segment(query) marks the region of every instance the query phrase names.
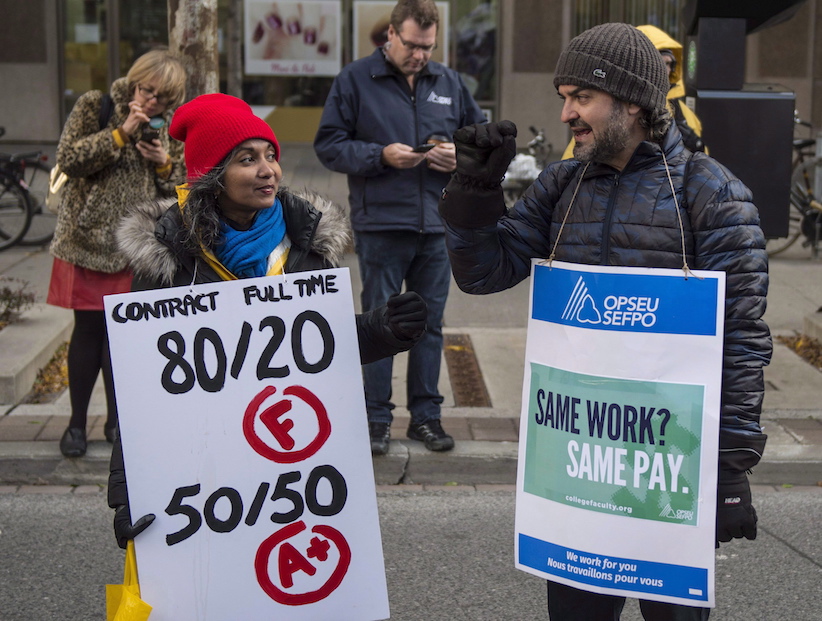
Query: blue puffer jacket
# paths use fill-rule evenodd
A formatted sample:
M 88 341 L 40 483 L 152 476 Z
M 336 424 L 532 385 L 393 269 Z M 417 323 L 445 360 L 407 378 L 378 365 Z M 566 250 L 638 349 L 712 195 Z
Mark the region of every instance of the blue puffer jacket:
M 356 231 L 404 230 L 427 233 L 441 233 L 445 230 L 437 213 L 438 198 L 451 176 L 428 169 L 425 165 L 401 170 L 385 166 L 380 160 L 383 147 L 397 142 L 413 146 L 424 143 L 433 133 L 451 137 L 454 131 L 465 125 L 484 122 L 485 118 L 468 91 L 458 73 L 436 62 L 429 62 L 416 78 L 415 92 L 411 92 L 406 80 L 385 58 L 382 49 L 378 47 L 372 55 L 347 65 L 335 79 L 325 105 L 314 146 L 318 158 L 328 169 L 348 175 L 352 228 Z
M 762 319 L 766 306 L 768 267 L 765 242 L 750 190 L 727 169 L 703 153 L 692 154 L 683 147 L 679 131 L 672 126 L 661 145 L 642 142 L 622 173 L 604 164 L 592 163 L 586 172 L 556 248 L 556 260 L 585 264 L 679 268 L 683 266 L 680 227 L 662 153 L 663 149 L 680 206 L 688 266 L 692 269 L 726 271 L 725 339 L 720 436 L 720 468 L 739 472 L 753 467 L 761 458 L 766 439 L 758 423 L 764 394 L 763 367 L 770 362 L 772 343 L 768 328 Z M 584 166 L 578 160 L 566 160 L 549 165 L 511 210 L 505 213 L 502 197 L 492 201 L 489 194 L 449 184 L 449 190 L 440 204 L 454 276 L 461 289 L 471 294 L 485 294 L 507 289 L 530 275 L 530 258 L 549 258 Z

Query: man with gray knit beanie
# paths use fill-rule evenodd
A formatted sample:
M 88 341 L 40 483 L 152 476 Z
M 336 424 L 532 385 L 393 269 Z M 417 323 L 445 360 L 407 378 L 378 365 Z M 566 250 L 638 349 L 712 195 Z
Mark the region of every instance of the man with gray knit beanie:
M 766 440 L 759 423 L 764 393 L 763 368 L 770 360 L 772 345 L 769 329 L 762 319 L 768 286 L 768 268 L 765 241 L 750 191 L 727 169 L 704 153 L 687 151 L 666 107 L 667 72 L 660 54 L 644 34 L 629 24 L 609 23 L 594 27 L 573 38 L 558 60 L 553 84 L 564 102 L 560 119 L 569 126 L 574 138 L 574 158 L 550 164 L 510 210 L 506 210 L 500 183 L 516 150 L 516 126 L 509 121 L 463 127 L 454 134 L 458 165 L 440 201 L 453 273 L 461 289 L 472 294 L 488 294 L 507 289 L 529 276 L 532 257 L 589 265 L 700 269 L 726 272 L 726 285 L 717 496 L 716 545 L 734 538 L 755 539 L 757 518 L 746 473 L 760 461 Z M 618 619 L 626 598 L 589 592 L 548 581 L 548 608 L 551 621 L 593 621 Z M 695 621 L 707 619 L 711 609 L 643 600 L 639 604 L 646 621 Z

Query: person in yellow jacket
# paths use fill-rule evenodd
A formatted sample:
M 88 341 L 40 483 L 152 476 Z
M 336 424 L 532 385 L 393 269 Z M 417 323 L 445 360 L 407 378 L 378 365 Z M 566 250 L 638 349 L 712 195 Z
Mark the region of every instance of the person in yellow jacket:
M 691 151 L 708 151 L 701 137 L 702 131 L 702 126 L 701 122 L 694 112 L 684 102 L 685 91 L 682 68 L 683 64 L 683 50 L 682 45 L 665 32 L 653 25 L 641 25 L 636 28 L 644 33 L 660 52 L 668 69 L 669 75 L 670 89 L 667 94 L 668 106 L 682 136 L 684 145 Z M 574 139 L 572 139 L 563 154 L 562 159 L 569 159 L 573 158 Z

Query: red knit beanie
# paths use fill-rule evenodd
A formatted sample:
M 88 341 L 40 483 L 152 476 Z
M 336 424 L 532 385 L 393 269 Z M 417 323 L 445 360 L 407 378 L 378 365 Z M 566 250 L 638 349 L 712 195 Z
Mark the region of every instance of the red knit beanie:
M 189 181 L 195 181 L 221 162 L 237 146 L 247 140 L 257 138 L 270 142 L 274 146 L 277 161 L 280 156 L 280 148 L 274 132 L 266 122 L 253 114 L 250 106 L 241 99 L 224 94 L 217 93 L 199 96 L 175 110 L 169 130 L 171 137 L 185 143 L 185 159 Z

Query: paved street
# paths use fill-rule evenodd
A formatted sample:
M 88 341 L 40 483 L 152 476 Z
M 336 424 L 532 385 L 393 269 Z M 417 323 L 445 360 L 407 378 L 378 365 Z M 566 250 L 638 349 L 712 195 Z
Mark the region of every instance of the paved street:
M 430 488 L 402 486 L 378 489 L 378 499 L 391 617 L 394 621 L 547 621 L 544 581 L 513 568 L 514 493 L 511 487 Z M 122 576 L 122 553 L 113 542 L 110 511 L 105 506 L 104 494 L 93 488 L 59 487 L 8 493 L 0 487 L 0 617 L 1 621 L 93 621 L 104 617 L 104 584 L 119 582 Z M 717 607 L 710 618 L 725 621 L 819 621 L 822 604 L 822 540 L 819 536 L 819 507 L 822 502 L 822 487 L 773 488 L 761 487 L 754 489 L 760 520 L 759 539 L 723 545 L 716 555 Z M 635 601 L 628 601 L 623 621 L 641 621 Z

